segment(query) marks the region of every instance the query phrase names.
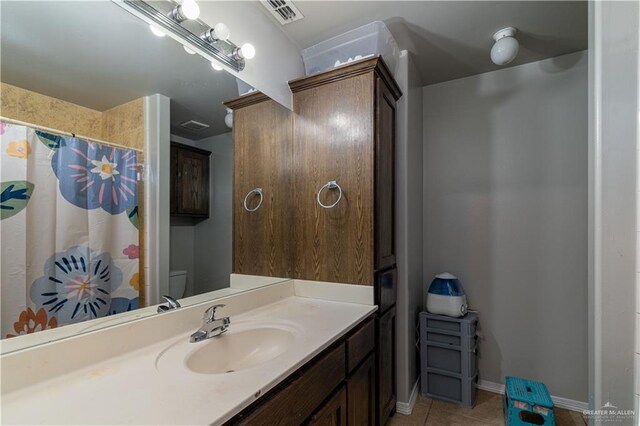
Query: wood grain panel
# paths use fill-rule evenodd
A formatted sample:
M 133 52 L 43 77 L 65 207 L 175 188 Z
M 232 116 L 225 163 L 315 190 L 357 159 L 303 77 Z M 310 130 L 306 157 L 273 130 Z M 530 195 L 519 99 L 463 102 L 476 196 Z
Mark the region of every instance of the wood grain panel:
M 395 412 L 396 399 L 395 378 L 395 372 L 396 358 L 395 354 L 396 342 L 395 328 L 396 320 L 396 308 L 394 306 L 385 314 L 377 319 L 377 344 L 376 348 L 377 370 L 377 384 L 376 388 L 377 392 L 378 424 L 385 425 L 389 417 Z
M 396 261 L 395 254 L 395 136 L 396 128 L 395 124 L 396 102 L 392 93 L 384 82 L 379 77 L 376 81 L 377 89 L 376 93 L 375 170 L 375 269 L 380 270 L 395 265 Z
M 376 406 L 375 399 L 375 378 L 376 368 L 374 355 L 370 355 L 351 376 L 347 379 L 347 390 L 348 422 L 349 426 L 371 426 L 375 424 L 375 410 Z
M 350 372 L 374 349 L 375 343 L 375 327 L 374 320 L 371 319 L 357 330 L 347 337 L 346 341 L 347 355 L 347 371 Z
M 295 379 L 287 386 L 241 419 L 236 423 L 244 425 L 264 425 L 297 426 L 302 424 L 322 402 L 345 378 L 345 353 L 344 344 L 340 344 L 319 360 L 307 370 Z
M 170 170 L 171 177 L 170 188 L 170 215 L 200 218 L 205 218 L 209 217 L 210 196 L 209 192 L 210 178 L 210 152 L 186 145 L 172 142 L 171 147 Z
M 307 425 L 314 426 L 347 426 L 347 393 L 344 384 L 312 417 Z
M 397 268 L 394 267 L 383 271 L 377 272 L 375 280 L 375 304 L 378 305 L 378 314 L 382 315 L 385 312 L 396 303 L 397 295 Z
M 209 217 L 209 155 L 196 152 L 184 149 L 178 150 L 178 168 L 180 177 L 178 191 L 178 213 Z
M 292 134 L 291 113 L 285 108 L 271 100 L 254 102 L 235 110 L 233 132 L 234 148 L 233 221 L 233 273 L 279 277 L 292 277 L 291 241 L 293 237 L 291 191 Z M 264 200 L 259 209 L 253 212 L 246 211 L 243 206 L 245 195 L 255 188 L 263 188 Z M 248 198 L 249 208 L 255 207 L 259 201 L 259 197 L 255 195 Z
M 295 207 L 294 251 L 296 256 L 294 277 L 304 279 L 368 285 L 373 285 L 373 236 L 374 110 L 374 73 L 367 73 L 294 93 L 294 157 L 295 170 L 293 199 Z M 316 193 L 326 182 L 336 180 L 343 190 L 343 200 L 333 209 L 323 209 L 316 203 Z M 337 195 L 335 190 L 329 191 L 324 190 L 321 199 L 324 203 L 332 203 Z

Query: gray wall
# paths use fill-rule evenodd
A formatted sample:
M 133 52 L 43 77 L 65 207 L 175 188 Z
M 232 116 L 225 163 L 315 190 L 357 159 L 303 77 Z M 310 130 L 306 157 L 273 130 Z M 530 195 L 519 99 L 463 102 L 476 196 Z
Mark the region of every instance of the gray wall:
M 587 149 L 587 52 L 573 54 L 430 86 L 424 87 L 424 222 L 425 276 L 427 280 L 438 272 L 448 271 L 460 277 L 472 308 L 478 309 L 483 336 L 480 342 L 480 379 L 503 384 L 505 375 L 518 375 L 545 382 L 553 395 L 586 402 L 588 392 L 587 339 Z
M 210 163 L 210 218 L 199 223 L 195 226 L 195 292 L 200 293 L 217 289 L 228 287 L 232 265 L 232 204 L 233 150 L 232 135 L 231 132 L 198 141 L 198 146 L 212 152 Z
M 188 275 L 186 295 L 189 296 L 228 287 L 231 273 L 232 251 L 232 190 L 233 148 L 231 132 L 220 135 L 195 141 L 172 135 L 172 140 L 184 144 L 211 151 L 210 164 L 210 217 L 202 222 L 183 218 L 171 218 L 171 247 L 170 264 L 171 270 L 188 270 Z
M 397 104 L 396 167 L 396 245 L 398 276 L 397 315 L 396 329 L 397 337 L 397 400 L 401 403 L 408 403 L 414 386 L 419 376 L 418 352 L 415 344 L 416 334 L 416 324 L 421 305 L 421 293 L 423 277 L 422 202 L 423 145 L 422 136 L 422 85 L 411 54 L 403 50 L 400 59 L 396 79 L 404 94 Z

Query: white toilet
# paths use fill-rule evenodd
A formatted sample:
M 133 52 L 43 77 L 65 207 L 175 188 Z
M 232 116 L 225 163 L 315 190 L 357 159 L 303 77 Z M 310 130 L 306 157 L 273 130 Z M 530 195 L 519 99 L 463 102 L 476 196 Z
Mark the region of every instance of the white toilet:
M 180 299 L 184 297 L 186 287 L 187 275 L 187 271 L 183 270 L 178 270 L 176 271 L 170 271 L 169 291 L 169 295 L 175 299 Z

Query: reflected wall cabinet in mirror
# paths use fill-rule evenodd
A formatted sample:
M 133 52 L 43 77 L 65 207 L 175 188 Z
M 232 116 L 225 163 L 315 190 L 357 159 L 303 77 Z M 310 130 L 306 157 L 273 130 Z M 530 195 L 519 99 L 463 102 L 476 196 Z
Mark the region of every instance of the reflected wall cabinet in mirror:
M 280 107 L 258 94 L 242 97 L 226 103 L 234 112 L 234 273 L 271 274 L 266 265 L 277 265 L 284 276 L 300 279 L 373 286 L 375 302 L 380 307 L 375 321 L 376 347 L 374 359 L 379 374 L 375 374 L 376 424 L 384 424 L 395 408 L 395 379 L 394 375 L 396 278 L 394 193 L 395 181 L 395 108 L 401 92 L 381 58 L 375 57 L 290 82 L 293 98 L 293 114 L 278 112 Z M 262 192 L 249 192 L 260 187 Z
M 211 152 L 204 150 L 172 142 L 171 147 L 171 182 L 170 209 L 171 215 L 198 218 L 209 218 L 209 194 L 210 182 L 209 165 Z

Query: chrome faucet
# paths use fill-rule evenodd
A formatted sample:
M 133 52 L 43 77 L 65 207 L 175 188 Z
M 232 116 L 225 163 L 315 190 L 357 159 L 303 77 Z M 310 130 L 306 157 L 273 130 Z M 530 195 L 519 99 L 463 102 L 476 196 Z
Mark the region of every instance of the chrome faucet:
M 230 317 L 225 317 L 218 319 L 215 318 L 216 309 L 226 306 L 223 304 L 219 304 L 210 307 L 206 310 L 203 319 L 204 322 L 201 328 L 191 335 L 190 342 L 194 343 L 213 337 L 218 336 L 227 331 L 230 323 Z
M 159 305 L 156 312 L 160 313 L 176 309 L 181 307 L 180 303 L 173 298 L 173 297 L 166 295 L 161 296 L 166 300 L 167 304 L 168 305 Z

